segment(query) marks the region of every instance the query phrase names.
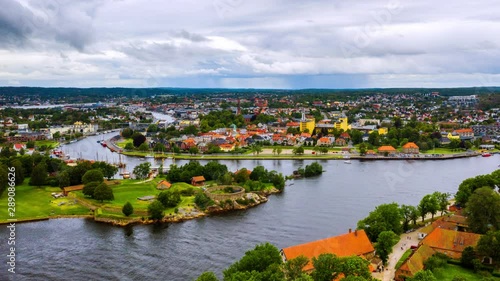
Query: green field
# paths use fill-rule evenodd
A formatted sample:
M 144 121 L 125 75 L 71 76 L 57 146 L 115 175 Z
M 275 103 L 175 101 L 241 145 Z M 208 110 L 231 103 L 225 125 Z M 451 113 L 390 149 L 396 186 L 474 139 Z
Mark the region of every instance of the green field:
M 116 145 L 121 148 L 126 148 L 124 147 L 128 144 L 126 143 L 131 143 L 134 141 L 131 139 L 124 139 L 124 140 L 117 142 L 115 142 Z
M 36 147 L 40 147 L 44 145 L 51 148 L 54 148 L 60 145 L 60 143 L 56 141 L 50 140 L 41 140 L 39 141 L 35 141 L 35 145 Z
M 130 202 L 134 208 L 134 210 L 138 210 L 147 211 L 147 207 L 151 202 L 138 200 L 137 197 L 150 196 L 157 196 L 161 191 L 155 188 L 160 179 L 147 182 L 143 182 L 139 180 L 122 180 L 119 185 L 111 185 L 115 199 L 112 201 L 107 201 L 101 202 L 85 197 L 81 191 L 75 192 L 78 197 L 85 200 L 95 206 L 107 208 L 113 208 L 120 210 L 126 202 Z M 194 202 L 194 196 L 182 196 L 182 202 L 177 206 L 178 208 L 185 207 Z M 174 183 L 171 188 L 173 190 L 182 190 L 193 186 L 186 183 Z M 171 208 L 172 212 L 176 208 Z M 165 213 L 170 210 L 168 208 Z
M 452 281 L 455 276 L 459 276 L 463 277 L 468 281 L 483 280 L 483 276 L 480 275 L 475 273 L 471 270 L 463 268 L 457 265 L 447 264 L 446 263 L 445 267 L 436 269 L 434 273 L 434 277 L 435 276 L 437 280 L 444 281 Z M 487 280 L 500 280 L 500 278 L 494 277 L 490 277 L 492 278 Z
M 16 191 L 15 200 L 16 204 L 15 213 L 15 219 L 22 220 L 42 218 L 47 218 L 51 216 L 66 215 L 86 215 L 90 213 L 88 209 L 84 207 L 74 203 L 74 200 L 67 198 L 54 199 L 51 195 L 52 192 L 61 192 L 60 188 L 56 187 L 44 187 L 40 188 L 27 185 L 29 179 L 26 179 L 24 183 L 16 187 Z M 8 194 L 6 190 L 0 198 L 0 222 L 4 222 L 11 217 L 8 216 Z M 63 202 L 65 204 L 58 205 Z

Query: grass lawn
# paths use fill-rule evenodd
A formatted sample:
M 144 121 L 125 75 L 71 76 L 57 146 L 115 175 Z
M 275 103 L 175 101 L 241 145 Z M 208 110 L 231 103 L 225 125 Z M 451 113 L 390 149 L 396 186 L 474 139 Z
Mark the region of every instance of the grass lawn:
M 445 267 L 441 268 L 435 270 L 434 275 L 435 276 L 437 280 L 444 281 L 452 281 L 455 276 L 459 276 L 464 277 L 467 281 L 483 280 L 483 277 L 480 275 L 475 273 L 471 270 L 463 268 L 457 265 L 447 264 L 446 263 Z M 492 279 L 490 280 L 500 280 L 500 278 L 495 277 L 491 277 Z
M 50 216 L 65 215 L 85 215 L 90 213 L 88 209 L 80 205 L 74 203 L 74 201 L 68 198 L 64 198 L 54 199 L 51 195 L 52 192 L 61 192 L 60 188 L 56 187 L 44 187 L 40 188 L 27 185 L 29 180 L 27 178 L 24 183 L 16 187 L 16 192 L 15 199 L 16 205 L 15 214 L 15 218 L 20 220 L 25 219 L 46 218 Z M 0 198 L 0 221 L 5 221 L 10 218 L 8 215 L 8 194 L 6 190 Z M 65 204 L 58 205 L 63 202 Z
M 128 144 L 126 143 L 133 143 L 133 140 L 131 139 L 125 139 L 122 141 L 114 143 L 119 147 L 122 148 L 126 148 L 124 147 Z
M 406 259 L 410 256 L 413 251 L 412 249 L 408 249 L 402 256 L 398 262 L 397 263 L 395 267 L 397 269 L 401 266 Z
M 35 146 L 40 147 L 44 145 L 49 147 L 54 148 L 58 146 L 59 146 L 60 143 L 56 141 L 50 140 L 41 140 L 39 141 L 35 141 Z
M 143 182 L 140 180 L 122 180 L 120 184 L 110 186 L 112 187 L 115 200 L 102 203 L 98 201 L 85 197 L 81 191 L 77 191 L 76 193 L 78 197 L 83 198 L 92 204 L 101 207 L 107 207 L 121 209 L 126 202 L 130 202 L 134 208 L 134 210 L 147 210 L 147 208 L 150 203 L 149 201 L 142 201 L 137 199 L 138 197 L 149 196 L 155 196 L 159 194 L 161 190 L 156 189 L 157 183 L 163 179 L 157 179 L 147 182 Z M 182 196 L 182 200 L 178 207 L 178 208 L 185 207 L 194 202 L 194 196 Z M 185 183 L 173 183 L 171 189 L 181 191 L 188 188 L 197 188 Z M 172 213 L 175 208 L 171 208 Z M 170 209 L 166 209 L 166 213 Z

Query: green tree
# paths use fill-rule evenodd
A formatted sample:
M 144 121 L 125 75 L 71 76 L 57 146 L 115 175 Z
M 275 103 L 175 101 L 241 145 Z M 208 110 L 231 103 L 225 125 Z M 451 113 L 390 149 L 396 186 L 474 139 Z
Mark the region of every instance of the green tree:
M 194 146 L 189 148 L 189 153 L 193 155 L 195 155 L 199 153 L 200 152 L 198 148 L 199 147 Z
M 287 260 L 283 267 L 284 269 L 285 276 L 287 277 L 287 280 L 295 280 L 300 277 L 303 273 L 303 268 L 309 263 L 309 259 L 306 257 L 302 255 L 299 256 L 293 259 Z
M 425 216 L 429 213 L 431 213 L 433 219 L 434 215 L 438 212 L 439 206 L 436 196 L 435 198 L 432 194 L 428 194 L 423 197 L 420 202 L 417 208 L 419 212 L 422 219 L 422 223 L 425 219 Z
M 495 178 L 494 174 L 486 175 L 480 175 L 473 178 L 469 178 L 463 181 L 459 186 L 458 191 L 455 197 L 456 201 L 463 206 L 466 206 L 469 198 L 476 189 L 487 186 L 493 189 L 498 185 L 498 178 Z
M 392 252 L 393 247 L 399 240 L 399 236 L 397 235 L 392 231 L 382 231 L 379 235 L 377 239 L 377 243 L 375 247 L 377 253 L 383 262 L 384 266 L 386 264 L 389 256 Z
M 203 192 L 201 191 L 195 194 L 194 202 L 201 210 L 205 210 L 213 201 Z
M 136 166 L 133 170 L 133 174 L 139 179 L 146 179 L 149 174 L 151 165 L 149 162 L 145 162 Z
M 131 203 L 127 201 L 122 208 L 122 213 L 126 216 L 128 217 L 129 216 L 134 213 L 134 209 Z
M 121 133 L 122 137 L 125 138 L 130 138 L 133 134 L 133 130 L 129 128 L 124 128 Z
M 144 152 L 148 151 L 149 149 L 149 145 L 147 143 L 143 142 L 140 146 L 139 144 L 138 150 Z
M 218 281 L 218 279 L 214 273 L 212 272 L 204 272 L 195 280 L 198 281 Z
M 61 188 L 66 187 L 70 185 L 70 177 L 69 172 L 65 170 L 66 171 L 63 171 L 58 174 L 58 179 L 60 189 Z
M 249 174 L 247 169 L 245 168 L 243 168 L 234 173 L 234 180 L 238 183 L 243 183 L 249 180 Z
M 256 246 L 253 250 L 247 251 L 243 257 L 238 261 L 234 263 L 227 269 L 223 272 L 224 280 L 239 280 L 237 279 L 232 279 L 232 275 L 246 272 L 250 273 L 254 271 L 258 273 L 262 273 L 269 269 L 274 265 L 282 265 L 282 260 L 279 251 L 276 247 L 268 243 L 264 243 Z M 278 266 L 277 270 L 281 271 Z M 263 279 L 266 280 L 272 280 L 270 279 Z
M 257 145 L 252 145 L 250 148 L 251 152 L 255 155 L 255 154 L 259 155 L 263 150 L 261 146 L 256 144 Z
M 472 231 L 476 233 L 483 234 L 487 232 L 491 228 L 496 229 L 500 229 L 500 195 L 489 187 L 483 187 L 474 191 L 474 193 L 469 198 L 466 209 L 467 220 Z
M 1 196 L 8 186 L 9 182 L 9 178 L 8 176 L 9 172 L 8 167 L 1 163 L 0 164 L 0 196 Z
M 94 197 L 94 193 L 96 188 L 100 183 L 101 182 L 90 182 L 86 184 L 85 184 L 82 191 L 83 194 L 92 198 Z
M 30 185 L 32 185 L 40 187 L 45 184 L 48 175 L 47 172 L 47 167 L 45 163 L 46 162 L 40 162 L 39 164 L 35 166 L 31 175 L 30 181 Z
M 448 200 L 451 195 L 449 193 L 439 192 L 437 191 L 433 193 L 433 195 L 436 199 L 439 207 L 439 211 L 441 211 L 441 215 L 445 214 L 444 213 L 447 209 L 449 202 Z
M 24 170 L 23 165 L 20 160 L 16 159 L 12 161 L 11 162 L 10 167 L 16 170 L 14 171 L 15 175 L 15 184 L 18 185 L 22 184 L 24 180 Z
M 323 170 L 323 169 L 322 165 L 317 162 L 314 162 L 309 165 L 306 165 L 304 172 L 304 176 L 306 177 L 310 177 L 322 174 Z
M 409 228 L 409 224 L 412 219 L 412 212 L 413 212 L 412 208 L 414 208 L 413 206 L 405 205 L 401 205 L 400 209 L 402 217 L 403 217 L 403 231 L 407 231 L 410 227 Z
M 304 154 L 304 148 L 301 146 L 297 147 L 295 147 L 292 151 L 295 155 L 299 154 L 298 155 Z
M 446 265 L 449 258 L 445 255 L 441 253 L 437 253 L 433 255 L 425 261 L 424 262 L 424 268 L 433 272 L 435 272 L 436 269 L 444 267 Z
M 82 183 L 85 184 L 92 182 L 102 182 L 104 181 L 104 177 L 102 172 L 98 169 L 93 169 L 88 171 L 83 175 L 82 179 Z
M 413 226 L 416 226 L 418 217 L 419 217 L 419 212 L 417 208 L 413 206 L 409 206 L 410 212 L 410 218 L 413 223 Z
M 127 143 L 126 144 L 124 148 L 126 150 L 133 150 L 135 148 L 133 144 L 134 143 L 129 143 L 131 142 Z
M 496 261 L 500 260 L 500 230 L 496 230 L 498 231 L 490 231 L 486 233 L 487 234 L 481 236 L 476 247 L 477 252 L 478 254 L 483 256 L 490 257 L 495 261 Z
M 222 176 L 228 172 L 228 169 L 226 165 L 218 163 L 217 161 L 210 161 L 204 166 L 203 171 L 203 176 L 204 176 L 206 180 L 217 180 Z
M 157 200 L 162 203 L 165 208 L 174 207 L 178 205 L 179 202 L 180 204 L 181 198 L 180 194 L 177 190 L 170 190 L 161 191 L 157 197 Z
M 356 277 L 360 277 L 365 278 L 362 280 L 371 280 L 371 274 L 369 270 L 369 266 L 370 262 L 367 260 L 358 256 L 353 256 L 349 257 L 345 257 L 341 258 L 341 271 L 347 279 L 349 276 Z
M 402 227 L 401 222 L 403 219 L 399 207 L 397 203 L 392 203 L 388 204 L 383 204 L 378 206 L 364 219 L 358 222 L 358 229 L 364 229 L 371 241 L 377 241 L 379 234 L 384 231 L 392 231 L 398 235 L 402 233 Z
M 437 281 L 432 272 L 428 270 L 424 270 L 426 271 L 420 271 L 416 273 L 413 277 L 409 278 L 408 278 L 405 280 L 412 281 Z
M 148 213 L 151 219 L 156 221 L 161 220 L 164 216 L 164 211 L 165 207 L 164 206 L 160 201 L 156 200 L 154 201 L 148 205 Z
M 279 146 L 276 150 L 277 155 L 279 156 L 282 152 L 282 148 L 280 147 Z
M 339 276 L 341 269 L 341 264 L 340 259 L 336 256 L 332 254 L 326 253 L 328 254 L 320 254 L 317 258 L 315 257 L 312 258 L 312 263 L 314 267 L 314 270 L 311 275 L 315 281 L 328 281 L 335 280 Z
M 262 180 L 267 179 L 267 176 L 268 172 L 263 166 L 259 165 L 254 168 L 250 174 L 249 178 L 252 180 L 259 180 L 264 181 Z
M 473 247 L 469 246 L 465 248 L 462 253 L 461 259 L 460 259 L 462 267 L 473 269 L 473 261 L 476 257 L 476 253 Z
M 106 183 L 102 182 L 95 188 L 93 198 L 101 202 L 106 201 L 104 200 L 109 201 L 114 200 L 114 195 L 112 189 Z
M 146 137 L 142 134 L 138 132 L 135 132 L 132 136 L 133 141 L 133 145 L 136 147 L 138 147 L 146 141 Z
M 99 169 L 102 173 L 105 179 L 106 177 L 108 180 L 113 178 L 118 171 L 118 168 L 115 166 L 107 163 L 103 161 L 99 161 L 92 164 L 92 168 L 97 169 Z
M 217 180 L 222 185 L 228 185 L 232 184 L 233 180 L 233 178 L 232 174 L 233 173 L 227 172 Z
M 154 151 L 158 152 L 162 152 L 166 151 L 166 149 L 165 145 L 159 142 L 160 143 L 156 143 L 154 147 Z

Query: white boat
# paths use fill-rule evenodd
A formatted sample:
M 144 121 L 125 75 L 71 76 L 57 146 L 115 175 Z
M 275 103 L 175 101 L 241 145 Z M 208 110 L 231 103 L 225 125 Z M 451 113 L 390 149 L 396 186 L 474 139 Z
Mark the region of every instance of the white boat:
M 148 154 L 144 157 L 147 158 L 154 158 L 154 155 L 150 154 Z
M 345 160 L 344 163 L 347 164 L 352 164 L 350 160 Z

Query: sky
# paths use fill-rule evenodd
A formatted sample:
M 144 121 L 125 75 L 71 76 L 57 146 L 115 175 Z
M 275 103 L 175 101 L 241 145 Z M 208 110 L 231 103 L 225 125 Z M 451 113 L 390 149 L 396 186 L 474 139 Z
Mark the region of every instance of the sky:
M 466 1 L 462 0 L 448 1 L 358 0 L 354 1 L 322 0 L 92 0 L 0 0 L 0 86 L 83 87 L 173 87 L 210 88 L 355 88 L 500 86 L 500 1 L 494 0 Z

